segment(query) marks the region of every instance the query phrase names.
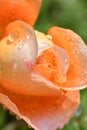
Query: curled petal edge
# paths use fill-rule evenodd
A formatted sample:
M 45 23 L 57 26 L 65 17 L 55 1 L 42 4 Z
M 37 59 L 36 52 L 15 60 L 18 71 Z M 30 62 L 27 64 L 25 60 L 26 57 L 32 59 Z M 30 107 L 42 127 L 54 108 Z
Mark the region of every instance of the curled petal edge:
M 74 113 L 77 109 L 79 105 L 80 101 L 79 91 L 67 91 L 63 93 L 58 93 L 58 95 L 54 96 L 49 96 L 51 97 L 45 96 L 31 96 L 16 94 L 16 93 L 14 94 L 11 92 L 4 89 L 0 88 L 0 103 L 1 103 L 11 111 L 13 112 L 22 119 L 35 129 L 38 130 L 55 130 L 57 128 L 62 128 L 67 122 L 68 124 L 69 119 L 73 116 Z
M 83 40 L 82 40 L 80 36 L 79 36 L 74 32 L 68 29 L 66 29 L 58 27 L 51 27 L 53 28 L 49 29 L 48 34 L 52 36 L 52 39 L 55 44 L 62 48 L 67 52 L 70 59 L 70 65 L 69 70 L 67 75 L 67 79 L 68 79 L 66 83 L 62 84 L 60 84 L 60 86 L 62 89 L 69 90 L 77 90 L 82 89 L 87 87 L 87 47 Z

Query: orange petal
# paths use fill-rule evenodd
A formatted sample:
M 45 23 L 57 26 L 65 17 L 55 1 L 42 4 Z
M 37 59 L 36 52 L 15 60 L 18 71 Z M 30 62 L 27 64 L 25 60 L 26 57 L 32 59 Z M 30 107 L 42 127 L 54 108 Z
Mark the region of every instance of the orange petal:
M 0 28 L 1 32 L 0 33 L 3 31 L 3 27 L 4 29 L 7 25 L 9 23 L 16 20 L 22 20 L 30 24 L 30 25 L 34 25 L 34 24 L 36 20 L 40 9 L 41 3 L 42 0 L 14 0 L 16 1 L 12 0 L 0 0 Z
M 70 30 L 57 27 L 52 27 L 48 32 L 52 37 L 54 43 L 65 50 L 67 52 L 70 59 L 70 65 L 67 76 L 67 82 L 63 84 L 60 84 L 60 88 L 61 87 L 64 89 L 70 89 L 72 90 L 85 88 L 87 85 L 87 47 L 81 38 L 77 34 Z
M 29 69 L 30 66 L 31 67 L 37 56 L 37 43 L 35 35 L 33 28 L 24 22 L 22 21 L 17 21 L 10 23 L 7 27 L 5 33 L 5 37 L 1 40 L 0 45 L 0 80 L 1 84 L 3 84 L 5 88 L 16 93 L 18 93 L 30 95 L 54 95 L 58 93 L 59 88 L 51 82 L 42 77 L 38 74 L 32 71 L 31 68 Z M 38 84 L 39 82 L 39 86 Z
M 79 105 L 80 100 L 79 97 L 79 91 L 66 91 L 64 92 L 62 91 L 57 95 L 53 97 L 35 96 L 30 96 L 17 94 L 13 92 L 7 91 L 1 87 L 0 90 L 0 103 L 1 103 L 17 115 L 24 120 L 30 125 L 37 130 L 56 130 L 56 128 L 62 128 L 69 120 L 77 109 Z M 39 83 L 38 84 L 39 86 Z
M 35 63 L 33 67 L 33 70 L 39 73 L 49 80 L 53 82 L 58 85 L 58 83 L 61 83 L 66 82 L 67 78 L 66 80 L 66 76 L 69 66 L 69 59 L 66 52 L 61 48 L 55 45 L 53 45 L 53 46 L 43 51 L 37 58 Z

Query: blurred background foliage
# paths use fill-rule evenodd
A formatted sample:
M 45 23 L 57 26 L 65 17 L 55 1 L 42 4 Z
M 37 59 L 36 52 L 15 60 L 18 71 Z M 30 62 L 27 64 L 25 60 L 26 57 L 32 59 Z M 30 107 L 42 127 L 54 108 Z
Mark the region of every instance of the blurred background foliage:
M 59 26 L 65 28 L 69 28 L 76 32 L 77 33 L 82 37 L 86 44 L 87 42 L 87 0 L 43 0 L 41 11 L 38 19 L 35 25 L 35 29 L 46 33 L 49 28 L 53 26 Z M 73 118 L 70 121 L 62 130 L 87 130 L 87 89 L 83 89 L 85 90 L 81 90 L 81 104 L 78 110 L 75 114 Z M 24 121 L 16 120 L 15 116 L 11 115 L 11 114 L 8 110 L 4 110 L 2 106 L 0 106 L 0 130 L 33 130 L 33 129 L 28 127 L 26 123 Z
M 43 32 L 47 32 L 48 29 L 52 26 L 58 26 L 66 28 L 69 28 L 73 30 L 79 34 L 85 41 L 86 43 L 87 39 L 87 0 L 43 0 L 42 6 L 41 10 L 40 15 L 35 26 L 36 28 L 37 29 Z

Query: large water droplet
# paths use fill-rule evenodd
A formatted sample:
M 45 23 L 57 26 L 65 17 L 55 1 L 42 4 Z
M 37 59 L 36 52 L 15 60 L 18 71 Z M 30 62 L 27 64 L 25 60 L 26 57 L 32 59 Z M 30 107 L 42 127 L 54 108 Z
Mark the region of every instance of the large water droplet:
M 15 32 L 11 32 L 8 36 L 8 44 L 10 44 L 18 40 L 19 38 L 19 32 L 17 31 L 13 31 Z

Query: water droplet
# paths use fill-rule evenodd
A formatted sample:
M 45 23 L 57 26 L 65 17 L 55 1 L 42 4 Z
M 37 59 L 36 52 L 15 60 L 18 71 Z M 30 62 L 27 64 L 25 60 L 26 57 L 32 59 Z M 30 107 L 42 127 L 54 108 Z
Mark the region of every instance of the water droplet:
M 24 57 L 24 62 L 27 62 L 28 61 L 27 57 Z
M 25 57 L 24 60 L 25 63 L 27 61 Z
M 84 84 L 84 81 L 81 81 L 81 84 Z
M 39 47 L 39 49 L 45 49 L 50 45 L 46 43 L 45 43 L 41 43 Z
M 75 54 L 79 54 L 81 52 L 74 49 L 72 49 L 72 53 Z
M 69 62 L 68 61 L 68 59 L 65 59 L 65 63 Z
M 27 35 L 27 39 L 31 38 L 29 37 L 31 36 Z
M 24 45 L 24 43 L 23 43 L 19 45 L 18 49 L 21 49 Z
M 16 41 L 17 39 L 18 41 L 19 36 L 19 32 L 17 31 L 13 31 L 15 32 L 11 32 L 8 36 L 8 44 L 10 44 Z
M 79 37 L 78 42 L 81 43 L 81 39 Z
M 72 53 L 75 54 L 77 52 L 73 49 L 72 48 Z
M 78 109 L 75 114 L 75 116 L 80 116 L 82 112 L 81 108 L 78 108 Z

